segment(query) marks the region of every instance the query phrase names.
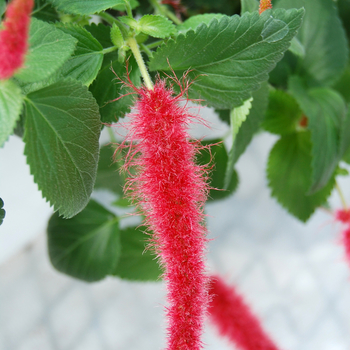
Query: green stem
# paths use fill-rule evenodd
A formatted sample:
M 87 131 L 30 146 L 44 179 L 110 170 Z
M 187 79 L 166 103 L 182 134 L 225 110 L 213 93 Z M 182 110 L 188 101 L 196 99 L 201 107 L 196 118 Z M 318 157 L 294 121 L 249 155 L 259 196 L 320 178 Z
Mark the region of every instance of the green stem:
M 149 90 L 153 90 L 153 84 L 148 72 L 148 71 L 143 59 L 139 48 L 137 42 L 134 37 L 129 37 L 126 42 L 132 51 L 138 65 L 145 84 L 146 86 Z
M 155 41 L 149 44 L 147 44 L 147 48 L 150 49 L 155 48 L 162 44 L 164 41 L 165 40 L 159 40 Z
M 345 198 L 337 181 L 335 183 L 336 188 L 340 198 L 344 210 L 347 210 L 347 205 L 345 199 Z
M 100 17 L 106 21 L 107 23 L 112 24 L 114 23 L 118 24 L 118 20 L 116 18 L 109 14 L 105 12 L 101 12 L 97 14 L 100 16 L 98 17 Z
M 175 14 L 167 9 L 165 9 L 164 12 L 165 15 L 177 25 L 182 24 L 182 22 L 178 17 L 177 18 Z
M 107 127 L 108 132 L 110 139 L 112 143 L 117 143 L 117 140 L 113 132 L 112 127 Z
M 141 50 L 145 52 L 150 59 L 153 55 L 152 51 L 145 45 L 144 44 L 140 44 L 140 46 Z
M 161 6 L 158 2 L 157 0 L 150 0 L 151 5 L 154 7 L 156 13 L 158 14 L 162 14 L 163 11 Z
M 109 14 L 105 12 L 101 12 L 97 14 L 108 23 L 112 25 L 115 24 L 118 26 L 122 34 L 124 39 L 127 38 L 128 34 L 128 31 L 124 24 L 122 23 L 116 18 Z
M 106 48 L 102 50 L 103 55 L 104 54 L 107 54 L 114 51 L 118 50 L 118 47 L 114 46 L 112 47 Z
M 129 1 L 125 0 L 124 1 L 124 5 L 125 3 L 126 10 L 128 17 L 133 18 L 132 11 Z

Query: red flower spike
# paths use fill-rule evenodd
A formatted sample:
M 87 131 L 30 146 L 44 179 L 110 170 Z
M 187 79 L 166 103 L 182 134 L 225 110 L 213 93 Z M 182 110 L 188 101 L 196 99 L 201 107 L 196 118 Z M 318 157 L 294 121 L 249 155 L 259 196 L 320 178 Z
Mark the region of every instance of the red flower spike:
M 350 226 L 349 226 L 345 228 L 343 232 L 343 236 L 342 238 L 345 249 L 346 256 L 349 263 L 350 263 Z
M 279 350 L 264 331 L 258 319 L 253 314 L 249 307 L 245 303 L 242 298 L 235 290 L 232 286 L 228 286 L 218 275 L 211 277 L 210 291 L 211 302 L 208 309 L 211 321 L 218 329 L 221 335 L 228 338 L 234 345 L 244 350 Z
M 6 12 L 4 21 L 2 22 L 3 28 L 0 32 L 0 79 L 9 79 L 17 70 L 23 66 L 24 58 L 28 48 L 28 35 L 30 20 L 30 15 L 34 4 L 34 0 L 13 0 L 8 6 Z
M 168 299 L 167 315 L 168 319 L 168 350 L 197 350 L 202 349 L 201 336 L 208 298 L 207 287 L 207 278 L 205 274 L 204 254 L 206 241 L 206 231 L 202 223 L 204 218 L 203 205 L 207 196 L 206 169 L 195 164 L 195 157 L 198 152 L 199 143 L 189 141 L 187 128 L 192 118 L 186 107 L 179 104 L 188 87 L 184 88 L 180 95 L 174 97 L 171 89 L 166 88 L 164 81 L 158 81 L 152 91 L 143 87 L 139 89 L 129 84 L 139 96 L 136 102 L 136 112 L 131 115 L 131 122 L 127 127 L 130 133 L 125 141 L 138 142 L 129 151 L 126 167 L 135 166 L 137 174 L 129 179 L 126 188 L 132 190 L 132 196 L 146 219 L 146 224 L 154 233 L 152 241 L 160 258 L 160 262 L 165 268 L 164 276 L 167 283 Z
M 342 238 L 343 244 L 345 248 L 345 251 L 348 262 L 350 263 L 350 209 L 340 209 L 335 212 L 335 219 L 346 225 L 342 233 Z
M 259 10 L 259 14 L 260 14 L 266 10 L 271 9 L 272 9 L 272 7 L 271 0 L 260 0 Z
M 347 223 L 350 224 L 350 209 L 339 209 L 341 210 L 337 210 L 335 214 L 335 219 L 343 223 Z

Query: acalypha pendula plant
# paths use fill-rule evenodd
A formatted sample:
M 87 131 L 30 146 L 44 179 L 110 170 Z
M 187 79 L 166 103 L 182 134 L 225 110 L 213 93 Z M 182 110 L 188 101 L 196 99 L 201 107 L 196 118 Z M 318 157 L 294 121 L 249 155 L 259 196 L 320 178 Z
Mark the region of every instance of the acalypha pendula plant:
M 222 335 L 226 336 L 232 343 L 245 350 L 277 350 L 277 348 L 265 333 L 257 319 L 234 288 L 227 286 L 219 276 L 210 277 L 206 274 L 204 257 L 207 240 L 203 209 L 208 193 L 208 166 L 196 165 L 196 157 L 201 147 L 200 142 L 191 139 L 188 131 L 189 123 L 199 118 L 189 113 L 187 94 L 190 85 L 185 76 L 181 82 L 175 77 L 168 79 L 176 83 L 180 89 L 180 93 L 176 95 L 172 87 L 167 85 L 168 81 L 159 79 L 153 85 L 143 61 L 135 37 L 130 37 L 125 41 L 133 53 L 143 76 L 145 85 L 137 88 L 129 79 L 125 84 L 137 94 L 133 111 L 127 126 L 129 131 L 125 141 L 119 148 L 129 148 L 125 164 L 130 176 L 125 187 L 145 218 L 145 222 L 152 234 L 150 243 L 157 253 L 164 272 L 168 293 L 168 305 L 166 309 L 168 324 L 167 350 L 198 350 L 204 348 L 201 339 L 204 320 L 207 313 Z M 31 11 L 34 5 L 34 0 L 13 0 L 7 8 L 0 35 L 0 79 L 9 79 L 24 65 L 28 44 L 28 35 Z M 259 14 L 272 7 L 269 0 L 261 0 L 259 10 Z M 179 11 L 183 10 L 179 2 L 169 1 Z M 339 212 L 339 220 L 345 222 L 341 217 Z

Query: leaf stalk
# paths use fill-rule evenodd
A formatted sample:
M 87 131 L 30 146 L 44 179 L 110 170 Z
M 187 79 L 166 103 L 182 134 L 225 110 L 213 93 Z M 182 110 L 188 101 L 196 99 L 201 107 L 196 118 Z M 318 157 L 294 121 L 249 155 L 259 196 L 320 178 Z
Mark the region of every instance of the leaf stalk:
M 126 42 L 130 48 L 133 54 L 138 65 L 145 84 L 146 86 L 149 90 L 153 90 L 153 84 L 141 54 L 139 47 L 135 38 L 133 37 L 129 37 Z

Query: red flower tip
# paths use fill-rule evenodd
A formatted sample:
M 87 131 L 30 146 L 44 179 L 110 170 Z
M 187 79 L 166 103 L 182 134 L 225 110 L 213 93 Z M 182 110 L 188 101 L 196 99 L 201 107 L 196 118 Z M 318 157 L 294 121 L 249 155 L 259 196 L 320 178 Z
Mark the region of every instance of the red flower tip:
M 335 219 L 343 223 L 349 223 L 350 225 L 350 209 L 340 209 L 335 212 Z
M 335 219 L 339 221 L 344 224 L 345 224 L 345 227 L 342 233 L 342 241 L 345 249 L 346 257 L 349 263 L 350 263 L 350 209 L 340 209 L 335 212 Z
M 260 0 L 259 10 L 259 14 L 260 14 L 266 10 L 271 9 L 272 9 L 272 7 L 271 0 Z
M 134 146 L 130 149 L 126 165 L 135 167 L 136 174 L 129 179 L 126 187 L 133 190 L 131 194 L 146 219 L 146 224 L 154 233 L 152 241 L 160 258 L 160 262 L 165 268 L 164 277 L 167 283 L 168 299 L 167 315 L 168 319 L 168 350 L 198 350 L 202 348 L 201 337 L 203 322 L 208 300 L 207 285 L 207 278 L 205 274 L 204 254 L 206 241 L 206 231 L 203 225 L 203 206 L 207 196 L 206 169 L 196 164 L 195 159 L 199 147 L 198 143 L 191 141 L 187 132 L 188 125 L 194 117 L 189 114 L 187 108 L 180 103 L 187 89 L 180 86 L 183 93 L 174 97 L 172 89 L 166 88 L 164 81 L 157 81 L 152 91 L 144 87 L 138 88 L 134 87 L 129 80 L 128 85 L 140 96 L 137 100 L 135 113 L 131 115 L 131 122 L 126 126 L 130 132 L 125 141 L 134 142 Z
M 209 314 L 212 322 L 217 328 L 222 336 L 227 337 L 234 345 L 244 350 L 279 350 L 264 331 L 259 321 L 254 315 L 243 299 L 232 286 L 228 286 L 219 276 L 212 276 L 210 286 L 209 292 L 211 299 L 209 307 Z
M 30 20 L 30 15 L 34 4 L 34 0 L 13 0 L 8 6 L 6 11 L 5 18 L 2 24 L 3 28 L 0 32 L 0 79 L 9 79 L 17 70 L 23 66 L 24 58 L 28 48 L 28 35 Z
M 349 226 L 345 228 L 343 232 L 343 236 L 342 238 L 345 249 L 345 251 L 348 262 L 350 262 L 350 226 Z

